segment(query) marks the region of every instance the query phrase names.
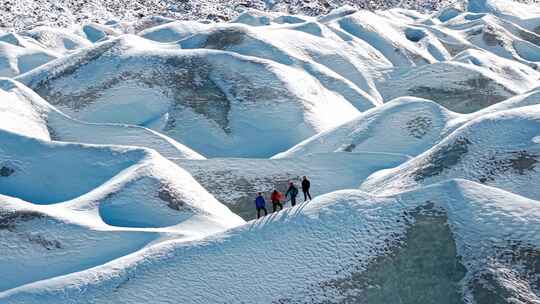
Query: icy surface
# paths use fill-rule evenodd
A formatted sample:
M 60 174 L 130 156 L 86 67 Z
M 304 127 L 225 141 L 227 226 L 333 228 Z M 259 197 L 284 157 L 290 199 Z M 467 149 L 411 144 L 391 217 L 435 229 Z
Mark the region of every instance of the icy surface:
M 339 302 L 366 291 L 362 284 L 354 284 L 351 275 L 363 272 L 367 277 L 374 258 L 395 251 L 406 243 L 411 234 L 410 229 L 418 229 L 423 217 L 446 216 L 457 249 L 458 261 L 466 271 L 464 285 L 456 284 L 451 286 L 457 295 L 471 296 L 473 286 L 487 273 L 492 273 L 494 281 L 504 278 L 496 271 L 502 271 L 506 262 L 497 254 L 515 244 L 525 250 L 538 250 L 540 240 L 537 233 L 529 228 L 538 225 L 539 203 L 507 192 L 465 181 L 451 181 L 424 190 L 391 196 L 379 197 L 355 190 L 337 192 L 320 197 L 311 202 L 233 230 L 223 235 L 192 243 L 179 243 L 171 242 L 153 246 L 137 255 L 124 258 L 112 263 L 75 274 L 29 285 L 1 293 L 0 298 L 9 303 L 27 303 L 38 297 L 42 303 L 55 302 L 61 294 L 66 299 L 76 299 L 81 303 L 106 303 L 112 301 L 120 303 L 132 303 L 147 298 L 161 303 L 173 298 L 184 303 L 237 302 L 254 301 L 268 303 L 275 301 L 310 303 L 324 301 Z M 521 283 L 534 287 L 534 277 L 514 267 L 513 274 L 522 277 Z M 519 296 L 533 300 L 538 299 L 533 290 Z M 257 288 L 246 288 L 251 282 L 266 281 Z M 336 281 L 349 279 L 352 284 L 343 287 Z M 486 282 L 486 288 L 503 288 Z M 443 268 L 444 259 L 436 259 L 436 263 Z M 395 282 L 400 282 L 406 278 L 394 277 Z M 514 266 L 524 260 L 514 259 Z M 523 221 L 532 226 L 523 226 Z
M 502 111 L 481 116 L 462 126 L 429 150 L 394 169 L 384 172 L 375 173 L 362 185 L 361 189 L 383 193 L 398 191 L 453 178 L 463 178 L 480 182 L 535 199 L 540 199 L 539 189 L 534 185 L 538 182 L 539 174 L 536 168 L 540 158 L 540 147 L 535 140 L 540 130 L 540 105 L 533 105 L 510 110 Z
M 33 91 L 16 81 L 5 78 L 0 78 L 0 95 L 4 102 L 0 106 L 0 114 L 2 118 L 0 125 L 2 129 L 20 134 L 45 140 L 52 140 L 68 142 L 81 142 L 95 144 L 129 145 L 143 147 L 149 147 L 156 150 L 165 157 L 203 159 L 201 155 L 168 137 L 146 128 L 132 125 L 119 124 L 87 123 L 70 118 L 49 104 Z
M 0 303 L 285 303 L 540 304 L 540 6 L 503 0 L 415 1 L 266 1 L 123 1 L 21 1 L 0 3 L 0 83 Z M 269 193 L 274 189 L 285 192 L 289 181 L 298 185 L 305 174 L 310 180 L 313 199 L 305 203 L 301 190 L 294 208 L 286 197 L 283 210 L 255 220 L 255 194 L 262 191 L 270 211 Z
M 78 120 L 100 123 L 124 123 L 141 125 L 164 133 L 207 156 L 269 156 L 287 148 L 302 139 L 352 118 L 358 111 L 339 93 L 320 86 L 319 81 L 302 70 L 292 68 L 275 62 L 243 56 L 231 52 L 198 50 L 183 50 L 173 46 L 160 44 L 131 35 L 126 35 L 100 44 L 22 75 L 19 80 L 28 85 L 52 104 Z M 304 83 L 301 88 L 292 83 Z M 258 141 L 263 136 L 267 141 Z M 115 70 L 111 71 L 111 63 Z

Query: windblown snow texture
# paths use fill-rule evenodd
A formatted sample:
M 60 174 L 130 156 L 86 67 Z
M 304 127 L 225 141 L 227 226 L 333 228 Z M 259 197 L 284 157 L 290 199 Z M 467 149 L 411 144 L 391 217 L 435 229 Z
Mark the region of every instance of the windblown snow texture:
M 162 0 L 148 0 L 138 1 L 128 0 L 66 1 L 36 0 L 24 0 L 22 1 L 5 1 L 0 4 L 0 27 L 29 27 L 36 23 L 45 23 L 57 26 L 63 26 L 91 21 L 102 21 L 111 20 L 127 21 L 140 20 L 140 24 L 156 22 L 150 17 L 156 15 L 185 20 L 195 20 L 228 21 L 237 16 L 247 9 L 254 9 L 272 12 L 281 12 L 315 16 L 328 13 L 332 10 L 348 4 L 357 9 L 387 9 L 395 7 L 431 11 L 453 2 L 445 0 L 408 0 L 404 1 L 392 0 L 365 1 L 341 0 L 334 1 L 320 0 L 308 1 L 260 0 L 248 1 L 228 0 L 224 1 L 210 0 L 188 0 L 184 1 Z M 539 3 L 535 0 L 522 0 L 518 2 L 533 3 Z
M 526 3 L 500 0 L 423 1 L 131 1 L 20 1 L 0 3 L 0 304 L 67 303 L 430 303 L 445 304 L 540 303 L 540 4 Z M 299 187 L 303 176 L 310 178 L 312 200 L 305 202 L 301 190 L 294 208 L 287 196 L 284 210 L 256 220 L 254 200 L 259 191 L 268 202 L 272 190 L 286 191 L 290 181 Z

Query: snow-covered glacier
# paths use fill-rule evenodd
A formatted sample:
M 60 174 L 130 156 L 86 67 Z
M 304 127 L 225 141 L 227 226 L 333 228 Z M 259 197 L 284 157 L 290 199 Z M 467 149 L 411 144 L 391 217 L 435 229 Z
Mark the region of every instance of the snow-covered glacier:
M 0 304 L 66 303 L 440 303 L 445 304 L 540 303 L 540 5 L 534 1 L 480 0 L 356 3 L 345 1 L 251 1 L 229 10 L 226 3 L 209 1 L 172 1 L 135 3 L 128 12 L 122 1 L 56 4 L 49 12 L 34 9 L 48 1 L 3 4 L 0 40 Z M 290 181 L 299 187 L 303 176 L 310 178 L 312 200 L 305 201 L 300 189 L 296 207 L 285 199 L 284 210 L 256 219 L 255 196 L 261 191 L 271 211 L 270 191 L 286 191 Z M 33 6 L 35 14 L 24 13 Z

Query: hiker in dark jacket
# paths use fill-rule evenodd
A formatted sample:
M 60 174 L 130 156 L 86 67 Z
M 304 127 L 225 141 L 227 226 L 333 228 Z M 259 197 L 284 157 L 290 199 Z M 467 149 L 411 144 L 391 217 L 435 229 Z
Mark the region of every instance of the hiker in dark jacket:
M 296 205 L 296 197 L 298 194 L 298 189 L 294 184 L 293 182 L 289 182 L 289 187 L 285 194 L 285 198 L 286 197 L 290 195 L 291 203 L 292 207 Z
M 271 199 L 273 206 L 273 212 L 275 212 L 277 211 L 277 207 L 281 207 L 280 208 L 281 211 L 283 208 L 283 206 L 281 202 L 282 198 L 282 194 L 279 191 L 275 190 L 274 190 L 271 195 Z
M 304 195 L 304 201 L 305 201 L 309 198 L 310 201 L 312 199 L 309 191 L 310 187 L 310 182 L 305 175 L 304 177 L 303 175 L 303 179 L 301 184 L 303 193 Z
M 265 216 L 267 215 L 267 210 L 265 206 L 265 201 L 261 193 L 259 192 L 256 197 L 255 202 L 257 213 L 257 218 L 261 218 L 260 217 L 261 210 L 264 210 Z

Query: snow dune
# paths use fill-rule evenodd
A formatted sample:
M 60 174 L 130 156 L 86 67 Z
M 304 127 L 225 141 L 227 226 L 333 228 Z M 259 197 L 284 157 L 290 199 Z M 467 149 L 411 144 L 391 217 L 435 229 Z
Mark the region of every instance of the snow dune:
M 322 196 L 311 202 L 233 230 L 227 233 L 191 243 L 168 242 L 153 246 L 137 255 L 128 257 L 82 272 L 32 284 L 0 293 L 0 298 L 8 303 L 28 303 L 39 297 L 42 304 L 57 301 L 60 294 L 67 300 L 76 298 L 79 303 L 132 303 L 138 301 L 166 302 L 172 298 L 183 303 L 242 302 L 303 301 L 307 298 L 316 301 L 342 301 L 366 298 L 381 301 L 389 298 L 369 288 L 370 284 L 379 284 L 380 288 L 409 301 L 417 298 L 476 296 L 482 292 L 486 300 L 509 294 L 525 300 L 536 300 L 534 292 L 526 288 L 534 285 L 534 275 L 514 266 L 520 263 L 528 263 L 527 253 L 540 245 L 537 233 L 521 223 L 538 226 L 540 211 L 538 202 L 494 188 L 462 180 L 454 180 L 416 191 L 387 196 L 375 196 L 356 190 L 341 191 Z M 422 271 L 400 266 L 406 258 L 421 257 L 426 264 Z M 504 251 L 514 247 L 514 260 L 505 260 Z M 426 280 L 431 280 L 430 289 L 417 293 Z M 378 272 L 394 271 L 393 276 L 381 279 Z M 408 287 L 396 290 L 394 286 L 398 282 Z M 253 282 L 266 282 L 252 289 Z M 433 255 L 433 259 L 426 259 L 427 252 Z M 436 239 L 448 241 L 431 243 Z M 502 273 L 511 269 L 509 276 Z M 416 245 L 407 250 L 407 244 Z
M 20 76 L 18 80 L 26 84 L 60 110 L 77 119 L 97 123 L 126 123 L 140 125 L 162 132 L 207 156 L 270 156 L 313 134 L 352 118 L 358 112 L 345 98 L 320 86 L 318 82 L 307 73 L 271 61 L 238 55 L 230 52 L 203 50 L 181 50 L 174 46 L 156 43 L 129 35 L 98 44 L 94 47 L 64 58 Z M 291 85 L 294 83 L 303 83 L 302 87 Z M 262 136 L 268 140 L 261 141 Z
M 285 157 L 297 157 L 305 154 L 331 152 L 378 152 L 391 153 L 415 156 L 428 149 L 435 143 L 441 140 L 455 126 L 450 122 L 461 115 L 447 110 L 441 106 L 431 101 L 423 99 L 410 97 L 401 97 L 387 103 L 382 106 L 366 111 L 351 121 L 330 130 L 320 133 L 302 142 L 290 149 L 273 157 L 277 159 Z
M 383 172 L 376 173 L 366 180 L 360 188 L 366 191 L 374 191 L 378 193 L 390 193 L 415 188 L 453 178 L 462 178 L 479 182 L 496 187 L 534 199 L 540 199 L 540 194 L 536 186 L 540 173 L 535 169 L 540 157 L 540 147 L 538 141 L 540 127 L 539 123 L 540 105 L 532 105 L 510 110 L 496 112 L 478 117 L 465 124 L 430 149 L 396 168 Z
M 499 0 L 460 0 L 430 14 L 403 9 L 367 11 L 345 6 L 321 17 L 252 10 L 239 11 L 230 22 L 183 21 L 157 16 L 127 21 L 122 19 L 57 28 L 42 24 L 20 30 L 0 28 L 0 278 L 0 303 L 398 303 L 484 304 L 499 303 L 539 303 L 540 209 L 539 175 L 540 149 L 540 7 Z M 265 217 L 255 221 L 254 198 L 256 192 L 285 191 L 289 180 L 299 185 L 303 174 L 311 179 L 313 200 Z
M 201 155 L 168 137 L 159 133 L 146 128 L 132 125 L 105 123 L 88 123 L 72 119 L 55 108 L 30 89 L 18 82 L 7 78 L 0 78 L 0 128 L 9 131 L 19 134 L 44 140 L 51 140 L 67 142 L 78 142 L 94 144 L 126 145 L 153 148 L 165 157 L 203 159 Z

